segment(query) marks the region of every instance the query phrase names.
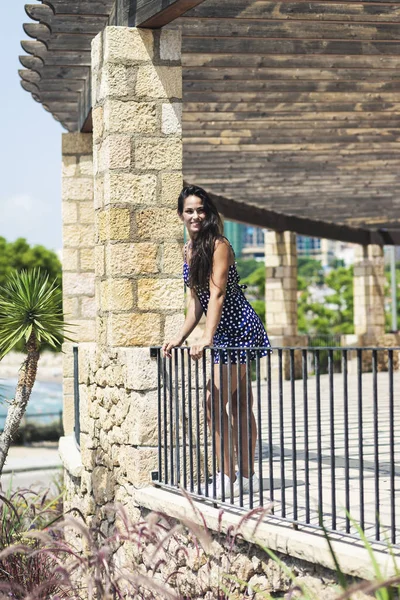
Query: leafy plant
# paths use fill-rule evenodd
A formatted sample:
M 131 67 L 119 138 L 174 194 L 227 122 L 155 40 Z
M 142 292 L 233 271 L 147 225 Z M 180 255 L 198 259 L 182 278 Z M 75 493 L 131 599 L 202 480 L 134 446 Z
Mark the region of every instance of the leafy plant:
M 48 493 L 38 493 L 32 490 L 19 490 L 12 493 L 9 488 L 0 498 L 0 591 L 7 591 L 10 596 L 17 600 L 22 599 L 34 591 L 42 593 L 54 594 L 58 591 L 57 576 L 56 572 L 57 564 L 53 558 L 44 552 L 37 552 L 39 545 L 35 540 L 29 537 L 29 532 L 33 530 L 44 530 L 62 517 L 62 508 L 61 495 L 52 498 L 48 498 Z
M 9 276 L 0 292 L 0 360 L 20 342 L 24 343 L 27 355 L 26 359 L 21 367 L 15 397 L 9 406 L 3 432 L 0 436 L 0 475 L 3 468 L 9 448 L 19 427 L 27 406 L 36 376 L 40 348 L 45 343 L 55 347 L 61 343 L 66 327 L 60 307 L 60 290 L 56 281 L 49 283 L 49 276 L 38 269 L 34 269 L 30 271 L 14 272 Z

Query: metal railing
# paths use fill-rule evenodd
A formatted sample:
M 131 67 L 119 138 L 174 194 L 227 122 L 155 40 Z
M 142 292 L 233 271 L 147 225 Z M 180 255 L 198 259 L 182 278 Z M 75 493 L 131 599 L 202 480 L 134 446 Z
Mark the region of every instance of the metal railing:
M 78 346 L 73 346 L 73 358 L 74 380 L 74 435 L 77 446 L 80 447 L 80 406 L 79 383 L 79 351 Z
M 226 366 L 221 361 L 225 349 L 206 349 L 200 362 L 192 360 L 186 347 L 175 349 L 171 358 L 163 359 L 160 347 L 151 349 L 151 354 L 158 362 L 158 472 L 154 478 L 157 485 L 171 489 L 182 487 L 195 496 L 222 505 L 233 505 L 241 510 L 270 506 L 271 517 L 307 527 L 321 527 L 321 519 L 327 530 L 359 537 L 356 522 L 370 539 L 396 544 L 399 540 L 400 482 L 400 402 L 395 395 L 395 383 L 400 380 L 399 348 L 276 348 L 261 359 L 262 348 L 228 349 Z M 328 357 L 327 374 L 321 374 L 321 355 L 325 351 Z M 339 351 L 341 358 L 341 373 L 334 371 L 334 355 Z M 308 375 L 309 356 L 314 364 L 314 375 Z M 235 363 L 240 356 L 247 358 L 239 370 Z M 244 475 L 254 472 L 257 479 L 245 479 Z M 217 483 L 218 472 L 222 475 L 220 488 Z M 252 364 L 250 360 L 252 352 L 256 356 Z M 213 365 L 216 356 L 220 363 Z

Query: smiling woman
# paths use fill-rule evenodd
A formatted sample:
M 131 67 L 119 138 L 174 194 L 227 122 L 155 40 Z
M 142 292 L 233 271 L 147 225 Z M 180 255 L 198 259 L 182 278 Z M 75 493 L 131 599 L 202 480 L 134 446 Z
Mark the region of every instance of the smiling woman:
M 184 249 L 184 263 L 183 272 L 184 280 L 190 291 L 190 301 L 182 331 L 173 339 L 163 344 L 164 356 L 170 357 L 172 348 L 182 345 L 199 322 L 202 314 L 206 314 L 206 323 L 202 338 L 190 347 L 190 356 L 197 361 L 203 356 L 204 348 L 210 345 L 221 350 L 213 352 L 214 372 L 214 389 L 212 394 L 210 381 L 208 385 L 207 416 L 211 426 L 211 413 L 215 414 L 215 430 L 218 461 L 221 466 L 220 441 L 222 434 L 220 427 L 222 422 L 224 440 L 229 439 L 229 428 L 232 428 L 236 444 L 238 447 L 237 432 L 239 423 L 243 445 L 243 492 L 248 491 L 251 476 L 253 491 L 257 492 L 260 486 L 253 469 L 249 473 L 249 464 L 254 466 L 255 436 L 251 440 L 251 456 L 248 458 L 246 398 L 246 358 L 255 359 L 255 352 L 245 348 L 262 347 L 259 356 L 266 355 L 270 346 L 266 332 L 259 318 L 244 295 L 236 267 L 234 252 L 230 243 L 222 234 L 222 223 L 216 207 L 203 189 L 196 186 L 183 188 L 178 200 L 178 214 L 185 225 L 190 239 Z M 240 385 L 240 407 L 237 412 L 237 389 L 232 389 L 234 411 L 232 420 L 229 424 L 226 409 L 228 402 L 227 386 L 228 348 L 241 348 L 240 352 L 231 354 L 232 380 Z M 221 496 L 222 488 L 229 489 L 230 480 L 235 481 L 234 494 L 240 494 L 234 467 L 235 462 L 225 443 L 223 464 L 230 465 L 223 486 L 221 473 L 217 474 L 215 486 L 217 497 Z M 219 417 L 219 389 L 223 394 L 223 414 Z M 256 431 L 255 418 L 251 415 L 251 431 Z M 222 371 L 218 366 L 222 362 Z

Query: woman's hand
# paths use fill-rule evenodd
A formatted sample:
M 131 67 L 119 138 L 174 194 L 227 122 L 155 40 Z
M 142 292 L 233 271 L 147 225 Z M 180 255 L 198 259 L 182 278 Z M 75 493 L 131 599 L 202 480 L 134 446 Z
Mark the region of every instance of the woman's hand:
M 162 349 L 163 357 L 168 357 L 168 358 L 172 357 L 172 353 L 171 352 L 172 348 L 181 346 L 183 342 L 182 338 L 178 337 L 166 342 L 163 343 Z
M 196 342 L 191 346 L 190 351 L 190 355 L 194 360 L 198 360 L 202 357 L 203 353 L 205 347 L 213 345 L 212 344 L 212 340 L 202 338 L 197 342 Z

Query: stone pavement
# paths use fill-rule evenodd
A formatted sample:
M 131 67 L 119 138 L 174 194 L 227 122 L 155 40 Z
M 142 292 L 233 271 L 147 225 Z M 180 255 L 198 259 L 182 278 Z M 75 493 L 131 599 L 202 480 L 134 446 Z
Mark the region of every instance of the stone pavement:
M 58 450 L 58 443 L 49 442 L 25 446 L 11 446 L 5 465 L 1 479 L 2 488 L 5 490 L 11 485 L 12 489 L 34 487 L 35 489 L 42 488 L 47 488 L 51 486 L 61 467 L 61 462 Z

